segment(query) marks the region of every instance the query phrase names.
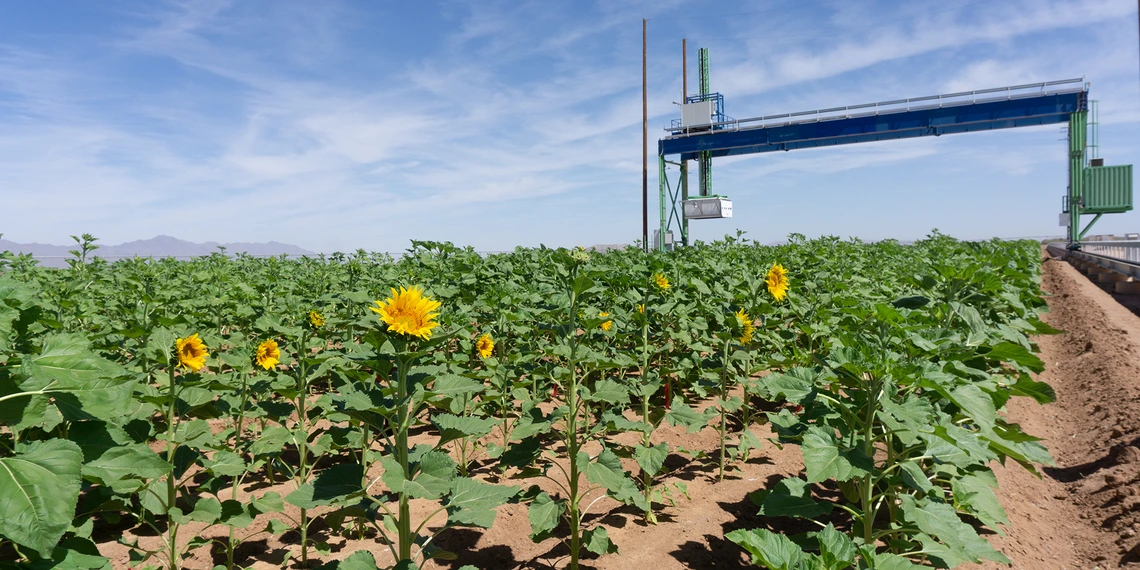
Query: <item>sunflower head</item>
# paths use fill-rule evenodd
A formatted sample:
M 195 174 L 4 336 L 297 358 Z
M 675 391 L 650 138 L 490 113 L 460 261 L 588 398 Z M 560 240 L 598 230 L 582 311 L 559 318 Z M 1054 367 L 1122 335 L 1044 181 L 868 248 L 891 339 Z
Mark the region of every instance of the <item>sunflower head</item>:
M 255 357 L 256 364 L 266 370 L 268 370 L 276 366 L 280 360 L 280 350 L 278 344 L 273 339 L 261 342 L 257 349 Z
M 482 358 L 487 358 L 492 354 L 495 345 L 489 333 L 486 333 L 477 339 L 475 346 L 477 351 Z
M 667 278 L 661 273 L 656 273 L 653 277 L 654 283 L 657 288 L 662 291 L 665 291 L 669 289 L 671 285 Z
M 407 336 L 414 336 L 426 340 L 431 338 L 433 329 L 440 325 L 434 320 L 439 317 L 436 310 L 440 307 L 441 303 L 423 295 L 423 289 L 417 285 L 407 289 L 401 287 L 398 293 L 393 287 L 390 297 L 384 301 L 375 301 L 377 306 L 369 309 L 378 314 L 380 319 L 388 325 L 389 332 Z
M 748 344 L 753 340 L 754 328 L 753 319 L 742 309 L 734 315 L 743 334 L 736 339 L 742 344 Z
M 599 327 L 604 331 L 610 331 L 612 327 L 613 323 L 612 319 L 604 321 Z M 602 311 L 604 312 L 600 312 L 598 316 L 601 318 L 609 317 L 611 315 L 607 312 Z
M 176 339 L 176 350 L 179 365 L 194 372 L 196 372 L 203 367 L 208 356 L 208 351 L 206 347 L 199 337 L 198 332 L 188 337 Z
M 638 303 L 637 308 L 638 313 L 643 314 L 645 313 L 645 305 L 643 304 L 639 304 Z
M 309 312 L 308 317 L 309 324 L 315 329 L 324 326 L 325 322 L 325 319 L 322 314 L 314 310 Z
M 786 297 L 789 286 L 789 282 L 786 269 L 778 263 L 774 263 L 767 274 L 765 281 L 769 292 L 776 301 L 781 301 Z

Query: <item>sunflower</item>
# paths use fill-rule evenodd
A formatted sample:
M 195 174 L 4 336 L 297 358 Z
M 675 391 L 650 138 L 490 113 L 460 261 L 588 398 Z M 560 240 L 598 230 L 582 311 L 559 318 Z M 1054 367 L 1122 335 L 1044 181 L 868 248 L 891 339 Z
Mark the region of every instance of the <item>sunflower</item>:
M 479 337 L 477 340 L 475 345 L 476 349 L 482 358 L 486 358 L 490 356 L 494 349 L 494 343 L 488 332 Z
M 786 297 L 789 286 L 789 282 L 786 269 L 778 263 L 774 263 L 766 277 L 767 289 L 776 301 L 781 301 Z
M 638 313 L 643 314 L 645 313 L 645 305 L 643 304 L 639 304 L 638 303 L 637 308 Z
M 747 344 L 752 341 L 754 332 L 754 326 L 752 318 L 742 309 L 735 314 L 736 319 L 742 330 L 743 334 L 737 339 L 743 344 Z
M 423 295 L 423 289 L 418 286 L 413 286 L 409 289 L 401 287 L 399 292 L 392 288 L 390 297 L 384 301 L 374 301 L 379 306 L 369 308 L 379 315 L 381 320 L 388 325 L 388 331 L 407 336 L 415 336 L 425 340 L 431 339 L 432 329 L 438 327 L 439 323 L 434 320 L 439 316 L 435 311 L 440 307 L 441 303 Z
M 179 365 L 196 372 L 205 366 L 206 359 L 208 356 L 208 349 L 201 340 L 197 332 L 189 337 L 176 339 L 176 350 Z
M 308 319 L 310 324 L 313 328 L 319 328 L 325 325 L 325 318 L 319 312 L 315 311 L 310 311 L 308 315 Z
M 266 370 L 268 370 L 276 366 L 280 360 L 280 350 L 275 340 L 266 340 L 259 345 L 257 349 L 255 358 L 256 364 Z
M 611 320 L 607 320 L 601 323 L 600 327 L 603 331 L 607 331 L 611 330 L 613 323 L 612 318 Z M 611 315 L 607 312 L 602 311 L 604 312 L 600 312 L 598 316 L 601 318 L 609 317 Z
M 664 291 L 670 289 L 670 283 L 664 275 L 660 273 L 657 273 L 653 275 L 654 282 L 658 289 Z

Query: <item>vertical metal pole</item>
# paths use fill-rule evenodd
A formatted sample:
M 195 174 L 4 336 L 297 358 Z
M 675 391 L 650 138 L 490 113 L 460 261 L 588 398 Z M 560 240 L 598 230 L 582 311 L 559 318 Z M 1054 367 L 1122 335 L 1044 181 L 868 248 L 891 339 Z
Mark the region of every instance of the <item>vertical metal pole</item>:
M 699 182 L 699 192 L 700 196 L 707 196 L 711 194 L 712 179 L 711 166 L 711 153 L 707 151 L 701 151 L 698 158 Z M 703 97 L 710 94 L 709 60 L 708 53 L 708 48 L 700 48 L 698 52 L 699 62 L 699 71 L 700 93 Z
M 666 175 L 666 164 L 664 156 L 659 154 L 659 166 L 658 170 L 659 180 L 659 191 L 660 195 L 659 200 L 660 228 L 658 237 L 659 241 L 656 245 L 660 251 L 665 251 L 665 236 L 668 230 L 666 212 L 667 189 L 668 187 Z
M 648 191 L 648 157 L 647 114 L 647 76 L 646 72 L 647 66 L 646 62 L 647 54 L 647 19 L 643 19 L 642 97 L 643 111 L 643 186 L 642 190 L 643 214 L 643 245 L 645 253 L 649 251 L 648 235 L 648 207 L 647 203 Z
M 1087 120 L 1087 111 L 1077 111 L 1070 115 L 1068 138 L 1069 138 L 1069 206 L 1070 210 L 1069 247 L 1075 249 L 1079 249 L 1081 236 L 1080 231 L 1080 218 L 1083 207 L 1083 178 Z
M 682 158 L 680 169 L 680 179 L 682 199 L 681 224 L 681 237 L 682 245 L 689 246 L 689 227 L 687 217 L 685 216 L 684 207 L 685 202 L 688 198 L 688 160 Z M 683 53 L 682 60 L 682 106 L 687 102 L 687 39 L 683 37 L 682 44 Z

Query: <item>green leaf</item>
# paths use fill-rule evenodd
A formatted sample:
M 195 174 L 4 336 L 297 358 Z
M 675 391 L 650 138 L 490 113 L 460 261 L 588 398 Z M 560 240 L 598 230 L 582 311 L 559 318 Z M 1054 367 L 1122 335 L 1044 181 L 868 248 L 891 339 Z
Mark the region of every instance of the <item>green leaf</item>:
M 146 481 L 153 481 L 165 476 L 172 471 L 171 464 L 158 455 L 145 444 L 132 444 L 108 449 L 99 457 L 85 464 L 82 469 L 83 476 L 94 478 L 117 490 L 130 492 L 137 489 Z
M 711 290 L 705 282 L 700 279 L 696 277 L 690 277 L 689 280 L 690 284 L 697 290 L 697 292 L 703 295 L 710 295 L 712 294 Z
M 669 444 L 662 442 L 655 445 L 647 447 L 643 445 L 639 445 L 635 446 L 634 453 L 635 458 L 640 468 L 651 476 L 655 475 L 660 471 L 669 452 Z
M 445 375 L 437 378 L 432 385 L 429 391 L 429 396 L 440 397 L 453 397 L 466 394 L 472 394 L 480 392 L 485 388 L 484 384 L 463 376 L 453 375 Z
M 216 498 L 210 497 L 205 497 L 198 500 L 194 505 L 194 509 L 189 516 L 190 520 L 211 524 L 219 520 L 222 514 L 222 505 Z
M 630 401 L 628 388 L 612 379 L 606 378 L 596 383 L 594 391 L 590 397 L 590 401 L 600 401 L 615 405 L 622 404 L 628 404 Z
M 319 472 L 313 482 L 302 485 L 285 497 L 285 501 L 300 508 L 311 509 L 320 506 L 328 505 L 362 491 L 363 467 L 359 464 L 351 463 L 334 465 Z
M 120 375 L 123 371 L 120 366 L 91 352 L 89 341 L 81 334 L 56 334 L 43 339 L 40 353 L 25 360 L 22 371 L 23 375 L 40 380 L 54 381 L 66 386 L 74 388 L 82 387 L 93 381 Z
M 802 453 L 807 473 L 807 483 L 816 483 L 831 479 L 840 482 L 865 475 L 870 467 L 869 459 L 854 452 L 841 452 L 838 442 L 832 434 L 817 426 L 812 426 L 803 437 Z
M 0 458 L 0 534 L 19 544 L 38 552 L 43 557 L 50 557 L 53 549 L 71 525 L 79 495 L 82 452 L 77 444 L 68 440 L 54 439 L 29 444 L 12 457 Z
M 563 513 L 568 506 L 564 500 L 555 501 L 546 492 L 542 492 L 537 495 L 528 508 L 528 518 L 531 528 L 531 540 L 538 543 L 549 537 L 553 530 L 557 527 Z
M 193 447 L 206 445 L 211 442 L 213 438 L 213 433 L 207 421 L 200 419 L 196 419 L 179 423 L 174 434 L 174 441 L 179 444 Z
M 23 569 L 33 570 L 112 570 L 111 561 L 100 555 L 96 546 L 90 539 L 73 536 L 63 540 L 53 551 L 50 560 L 42 559 L 31 564 L 16 566 Z
M 679 397 L 675 396 L 669 410 L 665 414 L 666 421 L 671 425 L 676 426 L 685 426 L 688 433 L 695 433 L 704 427 L 707 423 L 710 416 L 699 413 L 683 402 Z
M 538 436 L 526 438 L 519 442 L 511 444 L 509 448 L 500 456 L 500 465 L 503 467 L 512 467 L 523 468 L 533 463 L 538 457 L 542 450 L 542 442 Z
M 398 493 L 403 492 L 405 484 L 407 480 L 404 473 L 403 468 L 397 459 L 391 455 L 381 456 L 379 461 L 383 469 L 381 480 L 390 491 L 394 493 Z
M 768 517 L 796 517 L 814 519 L 831 512 L 833 505 L 829 502 L 817 502 L 811 498 L 809 484 L 805 481 L 796 477 L 786 477 L 779 482 L 770 490 L 761 492 L 763 498 L 759 514 Z
M 336 570 L 376 570 L 378 566 L 373 554 L 367 550 L 360 550 L 355 552 L 343 560 L 336 563 Z
M 866 569 L 867 570 L 928 570 L 927 566 L 919 565 L 912 562 L 907 558 L 891 553 L 878 553 L 871 547 L 864 547 L 859 550 L 862 557 L 862 562 L 859 566 L 860 570 Z M 946 567 L 953 568 L 953 565 Z
M 1009 525 L 1010 523 L 1004 510 L 994 491 L 998 484 L 993 472 L 987 469 L 973 472 L 951 480 L 952 489 L 958 505 L 974 515 L 991 529 L 1000 532 L 999 525 Z
M 922 531 L 937 538 L 955 552 L 965 555 L 970 561 L 977 562 L 984 559 L 1007 564 L 1011 563 L 1008 559 L 977 534 L 973 527 L 961 521 L 953 508 L 947 504 L 926 499 L 917 502 L 911 495 L 901 495 L 899 499 L 905 520 L 913 523 Z
M 253 499 L 251 503 L 252 507 L 261 513 L 282 512 L 285 508 L 283 500 L 277 492 L 267 492 L 261 497 Z
M 84 453 L 84 461 L 89 462 L 99 457 L 107 451 L 122 446 L 134 443 L 126 431 L 116 425 L 101 421 L 73 422 L 68 431 L 68 438 L 78 444 Z
M 1046 383 L 1035 381 L 1027 374 L 1022 374 L 1016 383 L 1008 387 L 1011 395 L 1016 396 L 1023 396 L 1032 398 L 1041 404 L 1048 404 L 1056 401 L 1056 394 L 1052 387 Z
M 418 472 L 411 481 L 404 481 L 404 492 L 414 498 L 437 500 L 449 491 L 457 474 L 457 465 L 448 453 L 437 451 L 429 451 L 420 458 L 418 465 Z
M 837 530 L 830 522 L 823 530 L 815 533 L 820 547 L 820 556 L 825 567 L 829 569 L 840 570 L 846 569 L 855 564 L 857 550 L 855 545 L 849 536 Z
M 644 510 L 648 508 L 644 496 L 622 468 L 620 458 L 609 449 L 604 449 L 594 461 L 590 461 L 588 455 L 584 452 L 579 452 L 577 459 L 579 469 L 585 473 L 587 478 L 590 482 L 605 487 L 611 497 L 626 504 L 633 504 Z
M 600 555 L 612 553 L 619 553 L 619 548 L 612 542 L 608 536 L 608 532 L 604 526 L 597 526 L 582 533 L 582 542 L 586 549 L 591 552 Z
M 1044 364 L 1039 358 L 1024 347 L 1007 341 L 994 345 L 989 352 L 984 355 L 986 358 L 1003 362 L 1015 363 L 1026 367 L 1036 373 L 1040 373 L 1044 371 Z
M 928 494 L 932 493 L 941 496 L 941 488 L 936 486 L 929 480 L 927 475 L 917 463 L 913 461 L 906 461 L 900 464 L 902 478 L 904 483 L 911 488 L 920 491 L 924 494 Z
M 222 524 L 236 528 L 245 528 L 253 524 L 256 518 L 262 512 L 257 510 L 250 504 L 244 504 L 237 500 L 230 499 L 221 502 L 221 511 L 218 522 Z
M 226 450 L 216 452 L 211 459 L 203 461 L 205 468 L 216 475 L 233 477 L 237 477 L 246 471 L 247 467 L 244 458 L 239 454 Z
M 975 433 L 951 424 L 935 426 L 932 436 L 924 433 L 923 438 L 927 440 L 928 447 L 925 454 L 930 455 L 938 461 L 950 463 L 961 467 L 976 464 L 983 464 L 997 457 L 983 441 Z
M 759 383 L 770 395 L 774 399 L 779 396 L 783 396 L 788 402 L 799 404 L 809 395 L 813 392 L 815 379 L 819 375 L 808 368 L 795 368 L 784 373 L 774 373 L 760 379 Z
M 50 389 L 56 400 L 56 404 L 66 419 L 73 421 L 96 418 L 109 420 L 121 416 L 138 382 L 125 376 L 122 367 L 93 353 L 86 338 L 76 334 L 61 334 L 45 337 L 40 354 L 25 359 L 19 373 L 29 379 L 20 385 L 26 389 Z
M 915 309 L 920 308 L 926 305 L 930 302 L 929 298 L 922 296 L 911 296 L 898 299 L 891 303 L 894 307 L 899 308 Z
M 798 570 L 799 565 L 805 554 L 800 547 L 783 534 L 776 534 L 764 529 L 755 529 L 749 530 L 739 529 L 725 534 L 726 538 L 735 543 L 751 554 L 753 565 L 762 565 L 771 570 Z
M 959 407 L 972 418 L 977 425 L 984 426 L 992 426 L 996 420 L 996 412 L 993 401 L 990 397 L 974 384 L 966 384 L 957 387 L 950 391 L 948 395 L 951 401 Z
M 485 528 L 490 528 L 495 520 L 496 514 L 495 508 L 505 503 L 519 493 L 520 487 L 496 485 L 469 478 L 457 478 L 452 492 L 445 504 L 448 511 L 448 523 L 463 526 L 477 526 Z
M 481 437 L 491 432 L 499 423 L 498 419 L 467 416 L 459 416 L 451 414 L 439 414 L 431 420 L 440 428 L 440 439 L 436 446 L 441 446 L 449 442 L 461 439 Z

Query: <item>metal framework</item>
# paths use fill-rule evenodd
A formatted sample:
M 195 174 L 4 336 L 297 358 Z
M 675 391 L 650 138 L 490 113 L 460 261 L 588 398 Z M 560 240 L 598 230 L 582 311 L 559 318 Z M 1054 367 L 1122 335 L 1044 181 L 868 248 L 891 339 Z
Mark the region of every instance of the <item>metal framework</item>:
M 1070 172 L 1068 202 L 1079 207 L 1065 209 L 1070 213 L 1070 242 L 1078 244 L 1085 232 L 1077 232 L 1081 215 L 1082 185 L 1085 170 L 1086 134 L 1089 107 L 1088 86 L 1081 78 L 1013 86 L 741 119 L 725 118 L 710 125 L 693 128 L 675 124 L 666 129 L 668 135 L 658 142 L 661 237 L 677 226 L 682 244 L 689 244 L 688 224 L 676 201 L 687 199 L 687 160 L 698 160 L 702 167 L 701 195 L 706 196 L 711 189 L 711 159 L 718 157 L 921 137 L 1063 123 L 1069 122 Z M 707 96 L 707 51 L 701 49 L 702 96 Z M 682 174 L 676 185 L 669 183 L 668 165 L 679 166 Z M 723 110 L 723 97 L 718 102 L 718 112 Z M 675 155 L 680 162 L 665 160 Z

